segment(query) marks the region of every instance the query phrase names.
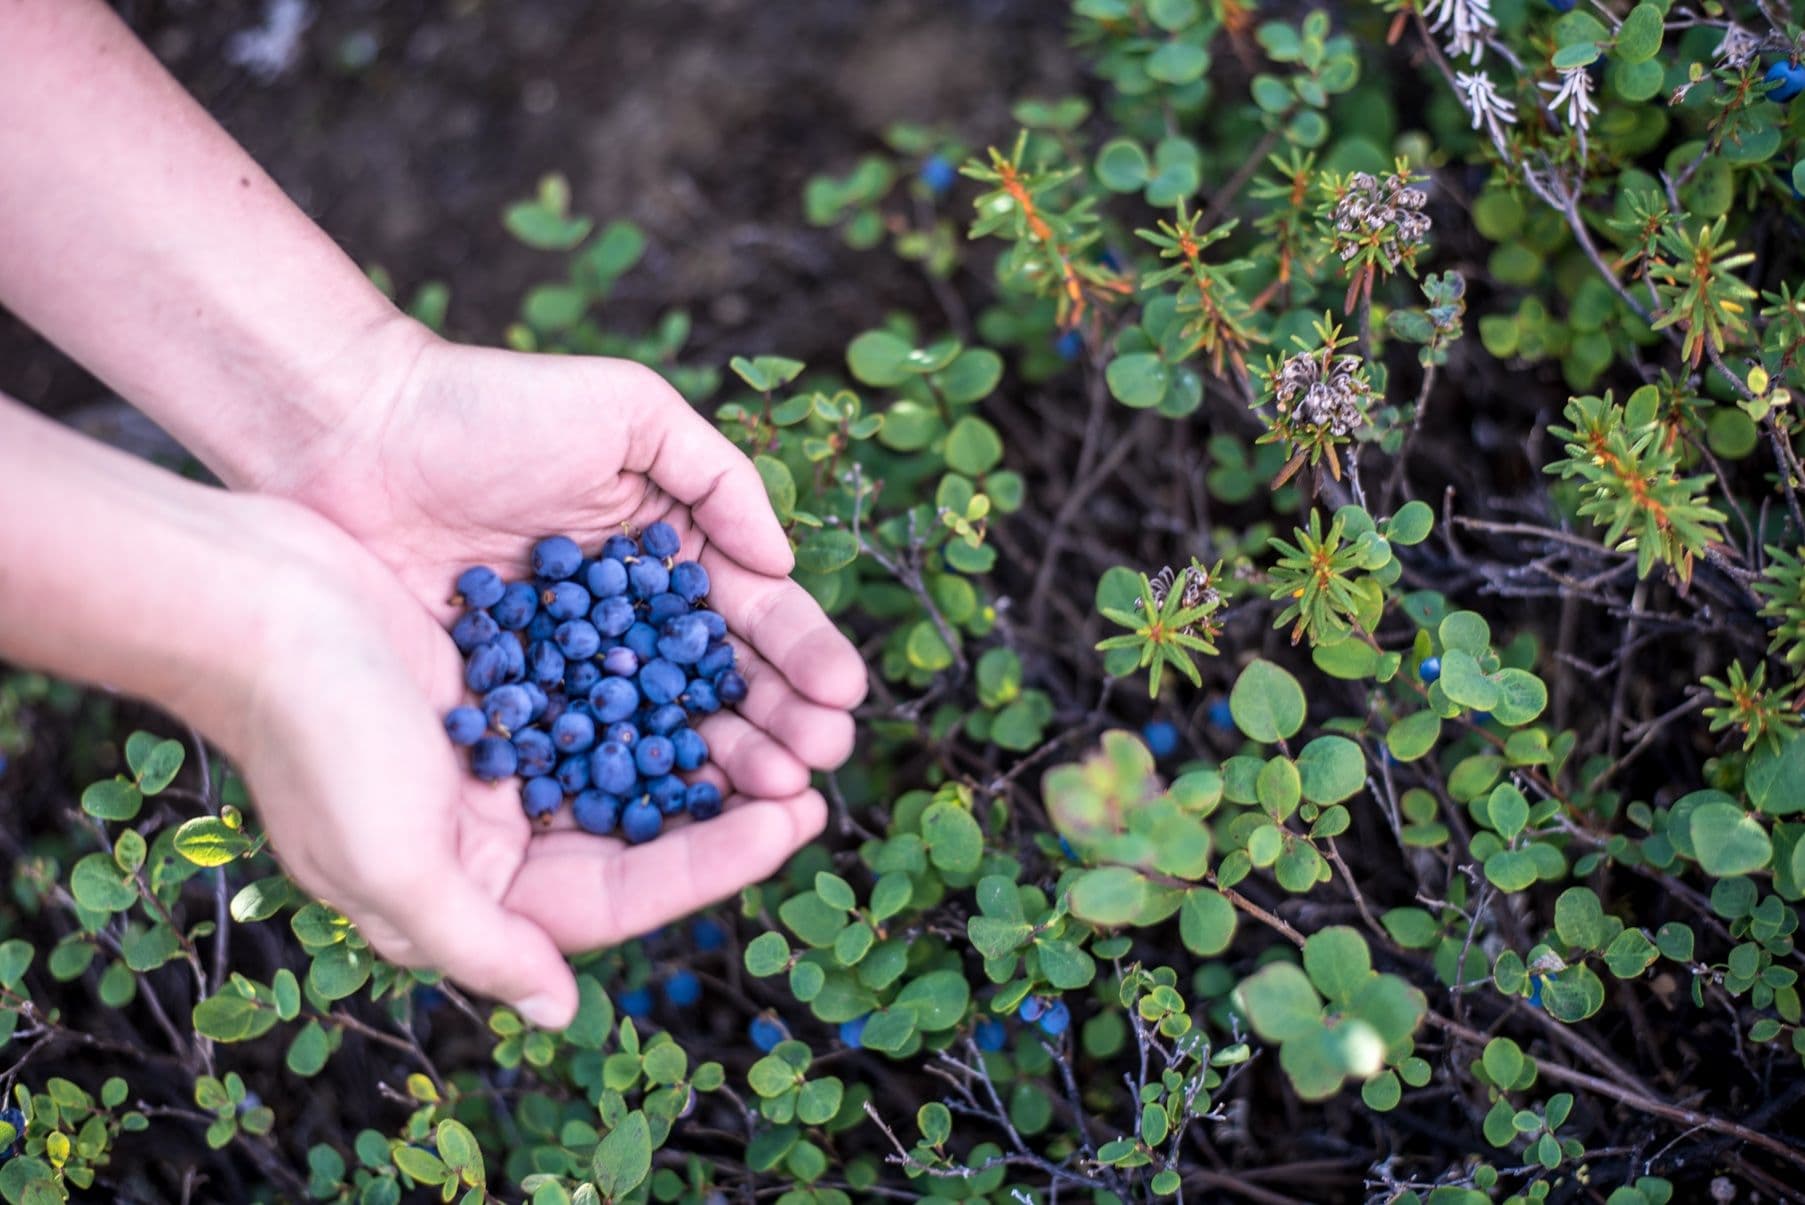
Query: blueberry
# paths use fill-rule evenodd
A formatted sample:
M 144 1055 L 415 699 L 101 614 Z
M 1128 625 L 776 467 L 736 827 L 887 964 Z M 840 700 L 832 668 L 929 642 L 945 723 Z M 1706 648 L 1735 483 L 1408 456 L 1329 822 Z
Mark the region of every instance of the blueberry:
M 517 631 L 527 627 L 539 609 L 538 593 L 532 584 L 527 582 L 516 582 L 507 586 L 502 598 L 489 610 L 495 621 L 504 630 Z
M 625 596 L 613 596 L 602 599 L 590 612 L 590 620 L 601 634 L 610 637 L 622 637 L 635 624 L 636 616 L 632 603 Z
M 584 754 L 574 754 L 559 760 L 555 773 L 556 778 L 568 794 L 574 795 L 592 787 L 591 763 L 588 756 Z
M 620 823 L 622 834 L 630 843 L 639 844 L 656 838 L 662 830 L 663 816 L 659 809 L 649 801 L 641 800 L 628 805 L 621 814 Z
M 592 661 L 567 662 L 564 684 L 566 692 L 572 696 L 587 697 L 602 675 L 602 668 Z
M 633 753 L 625 746 L 610 740 L 598 746 L 590 755 L 591 778 L 595 787 L 610 794 L 625 796 L 632 792 L 636 784 L 637 774 Z
M 483 700 L 483 709 L 492 727 L 505 736 L 530 722 L 532 709 L 532 699 L 525 689 L 518 685 L 502 685 L 487 693 Z
M 1548 0 L 1550 6 L 1557 11 L 1563 13 L 1570 12 L 1576 5 L 1579 0 Z
M 1084 342 L 1082 334 L 1076 328 L 1060 333 L 1054 341 L 1054 349 L 1061 359 L 1067 362 L 1076 362 L 1084 353 Z
M 663 564 L 655 560 L 641 559 L 628 566 L 629 594 L 636 600 L 647 600 L 655 595 L 667 592 L 669 585 L 669 573 Z
M 569 578 L 576 573 L 583 559 L 582 551 L 574 541 L 565 536 L 552 536 L 541 540 L 532 547 L 530 559 L 533 572 L 540 577 L 555 581 Z
M 710 588 L 709 574 L 698 562 L 684 561 L 673 566 L 670 576 L 670 591 L 693 606 L 707 595 Z
M 727 634 L 727 625 L 725 619 L 717 612 L 707 609 L 698 609 L 693 613 L 701 619 L 707 628 L 711 641 L 724 640 Z
M 476 742 L 472 749 L 471 764 L 472 773 L 478 778 L 487 781 L 497 781 L 515 773 L 519 763 L 519 758 L 514 746 L 509 740 L 496 736 L 485 736 Z
M 666 659 L 680 665 L 694 665 L 707 651 L 709 639 L 705 624 L 695 614 L 684 614 L 667 621 L 662 628 L 662 634 L 658 642 L 659 653 Z
M 1029 1022 L 1037 1022 L 1046 1010 L 1046 1002 L 1039 997 L 1029 996 L 1024 998 L 1018 1008 L 1017 1013 L 1020 1019 Z
M 1441 658 L 1432 656 L 1423 660 L 1419 666 L 1418 675 L 1425 684 L 1432 684 L 1438 680 L 1441 675 L 1442 669 Z
M 705 679 L 698 678 L 689 682 L 682 697 L 686 707 L 693 712 L 699 714 L 712 714 L 720 710 L 721 703 L 716 686 Z
M 614 831 L 618 822 L 621 805 L 618 799 L 601 791 L 591 788 L 578 793 L 572 801 L 573 816 L 580 829 L 596 835 L 607 835 Z
M 1075 862 L 1080 860 L 1076 851 L 1070 842 L 1065 836 L 1061 835 L 1058 839 L 1059 848 L 1064 856 L 1069 860 Z
M 673 774 L 650 777 L 644 784 L 645 796 L 666 815 L 672 815 L 684 810 L 686 802 L 686 784 Z
M 23 1148 L 28 1123 L 21 1110 L 15 1107 L 8 1107 L 0 1111 L 0 1120 L 8 1124 L 13 1128 L 14 1138 L 4 1150 L 0 1150 L 0 1159 L 9 1158 L 18 1155 Z
M 922 184 L 936 197 L 943 196 L 953 188 L 957 179 L 957 170 L 943 155 L 933 154 L 924 159 L 918 171 L 918 176 Z
M 629 648 L 623 646 L 609 650 L 601 660 L 601 669 L 608 674 L 624 678 L 630 678 L 636 675 L 640 662 L 638 656 Z
M 594 721 L 585 714 L 572 712 L 561 715 L 551 726 L 550 733 L 554 746 L 563 753 L 583 753 L 592 748 L 596 742 L 596 726 Z
M 717 641 L 710 644 L 702 658 L 697 661 L 694 672 L 699 676 L 713 680 L 725 671 L 734 667 L 736 654 L 732 646 L 726 643 Z
M 686 727 L 677 729 L 671 736 L 677 770 L 687 772 L 698 770 L 707 759 L 709 750 L 705 739 L 695 730 Z
M 1222 732 L 1233 731 L 1234 725 L 1231 707 L 1226 698 L 1219 698 L 1211 703 L 1206 713 L 1206 723 L 1211 727 Z
M 642 663 L 649 661 L 657 656 L 658 629 L 644 622 L 635 622 L 622 637 L 622 644 L 636 654 Z
M 1179 731 L 1172 722 L 1155 720 L 1143 726 L 1142 735 L 1144 742 L 1155 758 L 1162 759 L 1170 756 L 1176 751 L 1179 741 Z
M 532 643 L 527 650 L 527 663 L 529 680 L 548 690 L 563 685 L 568 667 L 567 661 L 560 649 L 550 641 L 541 640 Z
M 452 626 L 451 635 L 458 650 L 467 655 L 477 647 L 494 639 L 500 632 L 500 627 L 488 612 L 479 610 L 465 612 Z
M 641 551 L 638 541 L 624 535 L 610 537 L 601 548 L 601 557 L 622 562 L 627 562 L 639 556 Z
M 864 1030 L 869 1019 L 869 1013 L 862 1016 L 843 1022 L 838 1026 L 838 1037 L 843 1044 L 851 1048 L 857 1049 L 862 1047 Z
M 603 735 L 603 740 L 610 741 L 626 746 L 630 746 L 639 739 L 639 729 L 632 723 L 624 721 L 611 724 L 607 727 Z
M 1543 1008 L 1543 985 L 1546 977 L 1537 974 L 1532 980 L 1532 991 L 1527 1001 L 1531 1008 Z
M 538 720 L 545 716 L 551 706 L 551 699 L 546 690 L 535 682 L 528 681 L 520 685 L 522 690 L 528 695 L 530 704 L 529 721 Z
M 1003 1022 L 994 1018 L 985 1018 L 977 1024 L 974 1037 L 979 1049 L 988 1052 L 1000 1051 L 1007 1042 L 1007 1030 Z
M 542 610 L 537 612 L 522 630 L 522 635 L 530 643 L 552 641 L 558 621 Z
M 789 1035 L 780 1022 L 768 1016 L 761 1015 L 754 1018 L 748 1026 L 748 1035 L 755 1047 L 763 1053 L 769 1053 Z
M 586 615 L 593 604 L 593 599 L 584 587 L 572 581 L 558 581 L 541 591 L 540 600 L 546 612 L 559 621 L 581 618 Z
M 670 620 L 690 613 L 691 605 L 677 594 L 669 591 L 654 596 L 645 603 L 644 621 L 661 631 Z
M 1805 65 L 1795 64 L 1787 60 L 1781 60 L 1770 67 L 1764 75 L 1765 81 L 1779 85 L 1767 93 L 1767 98 L 1771 101 L 1783 103 L 1791 100 L 1805 90 Z
M 692 943 L 698 952 L 707 953 L 716 951 L 724 947 L 728 937 L 727 930 L 717 921 L 708 917 L 698 917 L 692 922 L 691 937 Z
M 664 984 L 664 993 L 667 1003 L 675 1008 L 687 1008 L 697 1004 L 701 995 L 701 985 L 697 976 L 691 971 L 684 969 L 672 973 Z
M 672 770 L 675 760 L 674 744 L 669 738 L 655 735 L 643 739 L 634 746 L 634 756 L 639 772 L 648 778 L 667 774 Z
M 1048 1006 L 1038 1020 L 1038 1024 L 1042 1031 L 1049 1036 L 1058 1037 L 1066 1032 L 1071 1022 L 1070 1010 L 1064 1000 L 1057 1000 Z
M 558 624 L 554 637 L 559 647 L 568 658 L 579 660 L 594 657 L 601 647 L 601 636 L 594 624 L 585 619 L 577 619 Z
M 617 677 L 603 677 L 590 692 L 589 701 L 596 711 L 597 718 L 604 724 L 612 724 L 626 719 L 637 711 L 640 703 L 639 692 L 631 679 Z
M 605 558 L 591 563 L 584 576 L 584 583 L 591 595 L 598 599 L 619 596 L 626 592 L 628 585 L 626 567 L 618 560 Z
M 555 768 L 556 750 L 548 734 L 535 728 L 530 728 L 514 735 L 512 742 L 518 761 L 518 770 L 523 776 L 532 777 L 551 774 Z
M 460 746 L 471 746 L 484 735 L 487 727 L 487 719 L 483 712 L 472 706 L 465 705 L 454 708 L 445 716 L 444 723 L 446 731 L 453 744 Z
M 680 542 L 677 532 L 669 523 L 658 521 L 649 525 L 642 535 L 642 544 L 645 551 L 649 556 L 661 559 L 677 556 L 680 546 Z
M 681 705 L 673 703 L 656 707 L 646 714 L 642 726 L 645 732 L 661 736 L 671 736 L 687 722 L 688 715 Z
M 523 807 L 528 817 L 542 820 L 548 823 L 551 815 L 564 800 L 564 789 L 553 777 L 541 776 L 527 779 L 521 789 Z
M 506 585 L 494 570 L 486 566 L 475 566 L 463 571 L 456 579 L 456 591 L 467 606 L 474 608 L 486 608 L 492 606 L 502 598 Z
M 525 679 L 526 664 L 524 647 L 519 639 L 505 632 L 488 646 L 499 649 L 502 654 L 504 681 L 519 682 Z
M 713 783 L 703 781 L 690 784 L 686 790 L 685 807 L 691 817 L 697 820 L 712 819 L 720 814 L 723 804 L 721 793 Z
M 623 992 L 617 997 L 621 1011 L 634 1018 L 642 1020 L 650 1016 L 654 1003 L 652 995 L 648 989 L 641 987 Z
M 507 659 L 500 640 L 480 646 L 472 651 L 465 666 L 464 679 L 467 686 L 472 692 L 481 695 L 486 694 L 504 682 L 506 673 Z
M 662 704 L 676 702 L 686 686 L 686 676 L 681 668 L 667 660 L 660 658 L 655 658 L 643 665 L 637 676 L 640 692 L 649 703 Z
M 716 694 L 724 705 L 735 705 L 745 700 L 749 689 L 744 678 L 738 671 L 730 669 L 722 673 L 715 682 Z

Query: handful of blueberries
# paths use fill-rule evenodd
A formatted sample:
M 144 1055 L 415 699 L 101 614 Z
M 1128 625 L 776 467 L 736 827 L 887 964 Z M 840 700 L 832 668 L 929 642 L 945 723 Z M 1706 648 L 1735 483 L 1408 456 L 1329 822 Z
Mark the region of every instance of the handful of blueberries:
M 623 534 L 609 538 L 592 559 L 568 536 L 550 536 L 532 546 L 532 579 L 507 583 L 489 566 L 468 568 L 456 579 L 457 594 L 468 608 L 451 627 L 453 641 L 465 657 L 465 682 L 481 703 L 456 707 L 444 719 L 452 743 L 469 748 L 472 773 L 486 782 L 519 775 L 524 810 L 545 825 L 568 799 L 576 825 L 593 834 L 619 833 L 634 844 L 659 836 L 667 816 L 715 817 L 722 809 L 722 793 L 713 783 L 678 777 L 703 767 L 710 751 L 691 720 L 743 701 L 747 693 L 722 616 L 702 606 L 711 585 L 705 568 L 693 561 L 675 561 L 681 541 L 669 523 L 655 522 L 636 540 Z

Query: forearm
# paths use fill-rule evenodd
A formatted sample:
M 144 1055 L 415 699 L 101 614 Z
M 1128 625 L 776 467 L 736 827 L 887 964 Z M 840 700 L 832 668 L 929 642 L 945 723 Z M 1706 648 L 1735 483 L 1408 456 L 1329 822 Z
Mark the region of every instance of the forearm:
M 0 659 L 155 701 L 224 741 L 251 683 L 256 655 L 265 637 L 251 591 L 272 586 L 258 567 L 278 560 L 274 550 L 251 546 L 236 509 L 268 505 L 196 484 L 78 436 L 0 395 Z
M 413 338 L 408 324 L 347 257 L 175 82 L 111 12 L 92 0 L 0 0 L 0 301 L 156 419 L 231 485 L 255 485 L 280 475 L 288 458 L 340 424 L 361 395 L 380 396 L 392 383 L 365 379 L 381 365 L 398 366 L 403 358 L 373 353 L 385 338 Z

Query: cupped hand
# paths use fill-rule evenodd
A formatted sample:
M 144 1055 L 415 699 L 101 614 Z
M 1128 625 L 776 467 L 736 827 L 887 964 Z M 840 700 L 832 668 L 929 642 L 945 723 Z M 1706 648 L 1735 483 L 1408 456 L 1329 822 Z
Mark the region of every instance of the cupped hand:
M 564 828 L 532 838 L 511 786 L 444 785 L 480 808 L 459 839 L 459 855 L 513 918 L 539 927 L 567 952 L 592 949 L 653 928 L 768 876 L 824 824 L 824 802 L 809 786 L 809 771 L 838 766 L 853 748 L 851 709 L 864 697 L 863 660 L 807 593 L 788 578 L 792 553 L 752 463 L 653 372 L 623 360 L 533 355 L 457 346 L 421 335 L 392 354 L 407 364 L 389 395 L 368 400 L 339 430 L 297 458 L 292 472 L 259 488 L 293 497 L 329 518 L 387 565 L 436 624 L 451 618 L 450 585 L 461 568 L 488 563 L 506 576 L 524 576 L 526 549 L 540 536 L 561 532 L 592 548 L 613 533 L 664 519 L 682 536 L 682 557 L 700 560 L 711 578 L 709 605 L 725 616 L 750 689 L 737 711 L 713 715 L 700 726 L 730 797 L 723 817 L 673 830 L 638 848 Z M 451 676 L 431 699 L 438 713 L 457 702 L 454 646 L 441 635 L 438 642 Z M 512 953 L 494 930 L 493 957 L 506 961 Z M 443 924 L 456 931 L 456 909 L 442 903 Z

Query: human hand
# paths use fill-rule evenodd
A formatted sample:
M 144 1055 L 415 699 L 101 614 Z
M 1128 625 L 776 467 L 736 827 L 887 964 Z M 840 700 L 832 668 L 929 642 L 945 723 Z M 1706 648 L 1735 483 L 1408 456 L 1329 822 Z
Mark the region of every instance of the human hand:
M 523 572 L 524 552 L 538 536 L 562 532 L 591 547 L 627 525 L 669 521 L 711 578 L 710 603 L 728 622 L 750 690 L 737 712 L 712 715 L 700 727 L 731 792 L 725 815 L 636 848 L 564 828 L 524 843 L 524 824 L 479 861 L 520 859 L 503 897 L 508 908 L 540 926 L 568 951 L 592 949 L 647 930 L 768 876 L 824 823 L 824 803 L 808 786 L 809 770 L 836 767 L 852 750 L 851 709 L 866 691 L 863 661 L 804 590 L 788 579 L 791 550 L 751 463 L 654 373 L 625 361 L 539 356 L 456 346 L 419 334 L 388 357 L 411 367 L 373 371 L 371 379 L 401 379 L 401 385 L 351 411 L 349 420 L 259 487 L 295 498 L 335 521 L 386 564 L 439 622 L 450 619 L 449 584 L 469 564 L 490 564 L 508 576 Z

